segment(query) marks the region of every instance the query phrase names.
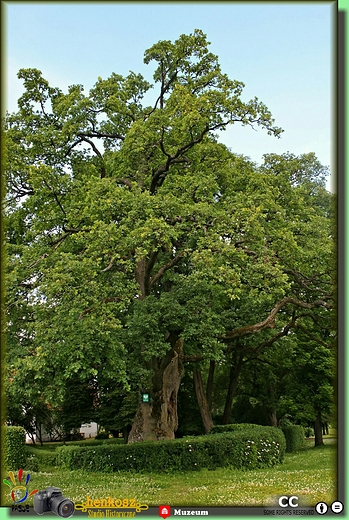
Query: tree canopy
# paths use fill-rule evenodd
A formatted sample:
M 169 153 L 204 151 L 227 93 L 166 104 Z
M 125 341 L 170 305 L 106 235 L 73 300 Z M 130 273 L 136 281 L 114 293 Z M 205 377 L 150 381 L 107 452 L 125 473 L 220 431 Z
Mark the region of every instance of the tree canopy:
M 5 169 L 7 188 L 5 200 L 7 253 L 8 367 L 13 381 L 32 380 L 32 391 L 56 407 L 64 402 L 68 383 L 75 379 L 95 391 L 96 402 L 108 401 L 107 388 L 119 395 L 149 391 L 151 404 L 139 403 L 130 440 L 172 438 L 178 426 L 177 394 L 185 369 L 193 362 L 197 368 L 212 361 L 233 367 L 236 381 L 244 361 L 282 340 L 291 331 L 320 344 L 334 341 L 333 301 L 334 249 L 334 201 L 325 188 L 326 169 L 311 152 L 298 157 L 291 153 L 265 155 L 262 166 L 232 152 L 219 142 L 218 132 L 233 124 L 256 126 L 279 138 L 281 132 L 267 107 L 256 98 L 243 102 L 243 84 L 222 73 L 217 57 L 209 52 L 207 38 L 199 29 L 190 35 L 182 35 L 174 42 L 160 41 L 145 52 L 144 63 L 155 62 L 154 85 L 132 71 L 126 78 L 113 73 L 106 81 L 99 78 L 87 96 L 81 85 L 72 85 L 66 94 L 50 86 L 37 69 L 21 69 L 18 75 L 24 82 L 25 92 L 18 101 L 19 111 L 5 116 Z M 154 95 L 152 107 L 143 105 L 144 96 Z

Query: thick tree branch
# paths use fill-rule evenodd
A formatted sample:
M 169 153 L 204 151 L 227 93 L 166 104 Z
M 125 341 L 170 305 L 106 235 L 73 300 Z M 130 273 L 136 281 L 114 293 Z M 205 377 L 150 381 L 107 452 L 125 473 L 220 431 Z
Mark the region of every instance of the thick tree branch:
M 106 173 L 103 156 L 93 142 L 89 139 L 83 136 L 82 135 L 82 140 L 88 143 L 92 148 L 95 153 L 99 158 L 101 162 L 101 178 L 105 178 L 106 174 Z
M 38 264 L 40 263 L 40 261 L 48 257 L 49 255 L 46 253 L 45 253 L 39 257 L 36 261 L 28 266 L 29 270 L 30 269 L 34 267 Z
M 184 252 L 180 252 L 179 254 L 175 256 L 172 260 L 160 268 L 158 272 L 150 279 L 150 286 L 151 288 L 154 284 L 156 282 L 161 278 L 166 271 L 170 269 L 177 264 L 178 264 L 184 255 Z
M 188 356 L 190 355 L 183 355 L 183 354 L 180 356 L 183 362 L 198 362 L 203 360 L 205 358 L 201 355 L 194 355 Z
M 65 156 L 68 156 L 72 149 L 79 144 L 83 142 L 83 139 L 81 138 L 79 139 L 78 139 L 71 144 L 67 150 L 65 154 Z
M 96 132 L 81 132 L 77 134 L 78 137 L 87 138 L 85 137 L 92 138 L 94 137 L 99 138 L 103 138 L 118 139 L 123 140 L 126 138 L 122 135 L 117 133 L 113 134 L 108 134 L 100 132 L 94 131 Z
M 291 328 L 295 327 L 297 318 L 293 312 L 293 316 L 291 321 L 278 333 L 271 338 L 263 342 L 255 348 L 253 349 L 256 353 L 260 353 L 264 348 L 269 346 L 273 344 L 275 342 L 282 337 L 287 336 Z
M 323 277 L 325 273 L 317 273 L 310 277 L 308 277 L 301 273 L 295 270 L 285 270 L 284 272 L 293 276 L 295 280 L 300 286 L 304 287 L 311 292 L 320 292 L 324 294 L 328 294 L 324 290 L 319 288 L 320 287 L 311 287 L 309 284 L 313 283 L 317 278 L 319 278 Z M 325 282 L 321 281 L 320 283 L 330 284 L 330 282 Z
M 212 126 L 206 125 L 197 138 L 194 138 L 186 144 L 179 148 L 176 153 L 172 156 L 170 155 L 162 149 L 163 153 L 167 156 L 167 161 L 156 170 L 153 173 L 150 189 L 150 193 L 154 194 L 158 185 L 159 180 L 161 179 L 161 185 L 171 165 L 177 162 L 186 162 L 180 159 L 185 152 L 190 149 L 197 144 L 201 142 L 206 134 L 219 128 L 223 128 L 230 124 L 234 120 L 230 119 L 228 121 L 217 124 Z
M 150 189 L 150 193 L 154 194 L 158 184 L 159 179 L 165 177 L 167 172 L 168 172 L 171 165 L 179 161 L 178 160 L 184 153 L 195 145 L 202 141 L 207 132 L 211 129 L 206 125 L 204 129 L 201 133 L 198 138 L 192 140 L 188 143 L 178 149 L 176 153 L 172 156 L 168 156 L 166 163 L 160 166 L 153 174 Z M 181 161 L 182 163 L 184 158 L 182 158 Z
M 116 179 L 116 182 L 122 184 L 123 184 L 130 188 L 131 190 L 132 186 L 132 182 L 128 179 Z
M 317 300 L 312 303 L 307 303 L 297 299 L 290 297 L 285 297 L 277 303 L 268 316 L 264 321 L 252 325 L 241 327 L 229 332 L 227 332 L 223 339 L 226 340 L 225 341 L 244 336 L 250 334 L 257 333 L 267 328 L 273 328 L 275 325 L 275 319 L 277 314 L 285 305 L 290 304 L 294 305 L 298 307 L 309 309 L 320 307 L 330 308 L 332 307 L 323 300 Z
M 54 189 L 49 185 L 45 179 L 44 180 L 45 185 L 52 191 L 52 192 L 57 204 L 65 217 L 66 217 L 66 213 Z
M 107 271 L 111 270 L 114 265 L 115 258 L 112 258 L 109 264 L 106 268 L 102 269 L 102 272 L 107 272 Z

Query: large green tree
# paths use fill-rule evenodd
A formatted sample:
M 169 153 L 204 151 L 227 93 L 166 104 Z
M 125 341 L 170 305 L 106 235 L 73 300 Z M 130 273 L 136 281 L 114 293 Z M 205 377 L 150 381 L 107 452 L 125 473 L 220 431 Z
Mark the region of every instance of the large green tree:
M 291 334 L 302 342 L 303 331 L 307 330 L 313 340 L 323 344 L 325 337 L 330 345 L 335 338 L 335 316 L 331 310 L 334 298 L 333 285 L 335 277 L 334 232 L 335 198 L 325 190 L 326 169 L 317 160 L 313 154 L 306 154 L 298 157 L 288 153 L 281 156 L 266 154 L 263 166 L 251 168 L 244 160 L 242 171 L 230 181 L 229 204 L 237 209 L 236 218 L 240 218 L 252 208 L 255 217 L 248 234 L 244 231 L 234 246 L 242 248 L 249 259 L 244 264 L 241 271 L 238 299 L 221 306 L 221 317 L 226 327 L 231 327 L 220 340 L 225 341 L 223 373 L 221 364 L 217 365 L 220 393 L 226 392 L 226 396 L 222 419 L 225 424 L 230 422 L 233 399 L 237 389 L 240 375 L 244 371 L 248 373 L 255 359 L 264 367 L 260 354 L 271 352 L 277 365 L 277 351 L 272 347 Z M 212 359 L 209 367 L 206 399 L 201 397 L 203 421 L 209 425 L 207 418 L 207 404 L 211 399 L 216 361 Z M 277 424 L 276 411 L 269 402 L 271 424 Z M 202 363 L 203 357 L 199 355 L 191 359 Z M 317 323 L 312 333 L 309 323 Z M 200 378 L 196 378 L 197 384 L 202 389 Z M 230 240 L 235 236 L 231 233 L 225 239 Z M 251 327 L 242 324 L 255 323 Z M 221 380 L 224 373 L 226 383 Z M 258 317 L 262 321 L 254 323 Z
M 141 76 L 131 72 L 126 78 L 113 73 L 106 81 L 100 78 L 87 96 L 80 85 L 71 86 L 67 94 L 51 87 L 36 68 L 19 71 L 25 87 L 17 113 L 8 115 L 5 120 L 7 205 L 8 306 L 11 354 L 22 347 L 25 338 L 26 368 L 49 402 L 63 403 L 67 381 L 77 378 L 95 388 L 97 398 L 107 388 L 151 394 L 149 404 L 140 400 L 129 440 L 173 438 L 178 425 L 177 396 L 186 361 L 222 360 L 232 352 L 231 342 L 262 332 L 271 341 L 271 328 L 285 329 L 294 308 L 321 309 L 329 308 L 330 289 L 324 294 L 320 279 L 328 283 L 328 267 L 313 261 L 320 239 L 324 239 L 324 194 L 316 211 L 301 202 L 307 170 L 292 156 L 269 156 L 260 170 L 247 159 L 235 156 L 219 142 L 216 132 L 232 124 L 259 126 L 278 138 L 282 130 L 276 126 L 268 109 L 257 99 L 242 101 L 243 83 L 231 80 L 221 72 L 217 57 L 210 53 L 205 35 L 197 29 L 190 35 L 181 35 L 176 42 L 160 41 L 145 52 L 145 63 L 155 62 L 154 88 Z M 316 166 L 318 176 L 324 172 L 312 154 L 302 160 Z M 145 106 L 142 99 L 154 91 L 153 106 Z M 200 371 L 196 366 L 194 374 L 198 396 L 200 392 Z M 314 232 L 308 257 L 309 241 L 305 237 L 309 224 Z M 327 235 L 323 257 L 324 265 L 331 251 Z M 309 189 L 321 191 L 322 185 L 308 178 Z M 289 165 L 293 160 L 297 166 L 291 179 Z M 19 365 L 15 354 L 11 364 Z M 318 289 L 312 290 L 316 278 Z

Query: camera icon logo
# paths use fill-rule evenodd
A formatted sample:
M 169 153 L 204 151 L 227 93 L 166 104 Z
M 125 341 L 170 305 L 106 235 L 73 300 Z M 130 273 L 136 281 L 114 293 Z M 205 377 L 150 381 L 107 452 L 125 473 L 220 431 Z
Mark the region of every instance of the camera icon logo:
M 74 511 L 74 503 L 70 500 L 64 497 L 60 488 L 54 487 L 49 487 L 45 490 L 39 491 L 34 497 L 34 509 L 37 514 L 41 515 L 45 513 L 50 511 L 63 518 L 68 518 L 73 515 Z

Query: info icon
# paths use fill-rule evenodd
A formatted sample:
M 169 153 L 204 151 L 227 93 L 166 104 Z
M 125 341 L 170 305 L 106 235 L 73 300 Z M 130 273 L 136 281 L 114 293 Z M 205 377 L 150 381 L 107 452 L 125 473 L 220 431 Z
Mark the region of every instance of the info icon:
M 170 516 L 170 506 L 159 506 L 159 516 L 160 516 L 165 519 L 169 516 Z
M 324 502 L 319 502 L 315 507 L 316 512 L 321 515 L 325 514 L 328 510 L 328 505 Z

